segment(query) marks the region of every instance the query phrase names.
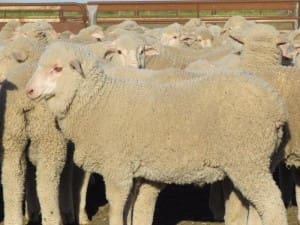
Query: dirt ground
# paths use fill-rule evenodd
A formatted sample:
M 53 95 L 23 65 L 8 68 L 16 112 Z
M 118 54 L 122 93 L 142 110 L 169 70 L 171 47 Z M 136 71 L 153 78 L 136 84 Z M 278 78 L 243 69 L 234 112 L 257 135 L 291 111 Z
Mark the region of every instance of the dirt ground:
M 179 225 L 224 225 L 224 222 L 214 222 L 202 220 L 196 220 L 190 219 L 186 218 L 188 219 L 181 220 L 177 222 L 173 223 L 156 223 L 156 225 L 164 225 L 168 224 Z M 108 225 L 108 219 L 107 215 L 108 209 L 108 205 L 104 205 L 106 206 L 100 207 L 98 212 L 93 218 L 90 225 Z M 298 225 L 297 222 L 296 218 L 297 210 L 296 206 L 293 206 L 288 208 L 288 224 L 291 225 Z M 172 221 L 172 220 L 173 219 L 169 220 Z

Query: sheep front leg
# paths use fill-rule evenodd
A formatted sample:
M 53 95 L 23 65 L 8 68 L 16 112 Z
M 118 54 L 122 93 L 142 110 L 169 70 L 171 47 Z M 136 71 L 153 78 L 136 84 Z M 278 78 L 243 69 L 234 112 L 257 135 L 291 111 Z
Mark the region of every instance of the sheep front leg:
M 79 223 L 80 225 L 84 225 L 89 224 L 90 221 L 87 214 L 85 209 L 86 205 L 86 199 L 88 186 L 91 174 L 92 173 L 84 172 L 83 182 L 80 190 L 79 209 Z
M 42 217 L 42 225 L 60 225 L 62 223 L 59 208 L 59 189 L 60 177 L 63 167 L 56 165 L 55 161 L 50 160 L 45 157 L 39 161 L 36 172 L 37 182 L 37 189 L 38 195 L 40 202 Z
M 120 181 L 110 181 L 112 180 L 105 182 L 106 186 L 106 194 L 109 204 L 109 224 L 112 225 L 126 225 L 127 223 L 126 219 L 127 221 L 128 212 L 130 205 L 127 203 L 130 203 L 130 199 L 129 199 L 132 186 L 132 182 L 125 181 L 123 182 L 119 180 Z
M 267 168 L 264 170 L 259 167 L 259 164 L 255 164 L 248 167 L 236 169 L 228 170 L 227 173 L 234 185 L 242 194 L 245 198 L 251 202 L 256 209 L 258 213 L 261 217 L 263 225 L 287 225 L 287 220 L 285 208 L 282 200 L 280 191 L 273 179 L 271 172 Z M 244 175 L 247 174 L 247 176 Z
M 3 195 L 4 205 L 4 225 L 23 225 L 23 214 L 22 205 L 24 194 L 24 184 L 26 168 L 25 154 L 23 150 L 23 146 L 19 146 L 19 148 L 5 148 L 4 155 L 3 153 L 2 172 Z M 18 150 L 22 149 L 22 151 L 15 152 L 16 149 Z
M 86 205 L 86 199 L 88 186 L 91 173 L 84 171 L 78 167 L 74 165 L 73 174 L 74 177 L 73 182 L 73 191 L 74 205 L 76 218 L 78 221 L 79 225 L 89 224 L 90 220 L 89 222 L 88 216 L 85 209 Z

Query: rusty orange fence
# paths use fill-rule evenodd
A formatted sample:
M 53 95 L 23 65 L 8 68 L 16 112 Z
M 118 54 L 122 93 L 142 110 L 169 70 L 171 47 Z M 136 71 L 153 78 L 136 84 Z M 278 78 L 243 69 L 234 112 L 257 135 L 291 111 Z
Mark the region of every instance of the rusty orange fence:
M 287 24 L 288 29 L 298 28 L 300 19 L 299 10 L 299 6 L 300 0 L 241 0 L 175 0 L 169 1 L 163 0 L 125 1 L 103 0 L 101 1 L 89 1 L 83 4 L 77 3 L 18 3 L 0 3 L 0 26 L 9 20 L 14 19 L 18 19 L 22 22 L 37 21 L 35 20 L 44 19 L 52 23 L 57 31 L 69 30 L 76 33 L 80 29 L 87 25 L 89 13 L 87 11 L 88 6 L 95 6 L 97 10 L 95 15 L 97 23 L 102 24 L 107 24 L 116 23 L 126 19 L 133 19 L 140 23 L 148 23 L 157 24 L 177 22 L 184 22 L 191 18 L 200 18 L 204 21 L 215 23 L 224 23 L 231 15 L 240 14 L 251 20 L 262 22 L 281 24 Z

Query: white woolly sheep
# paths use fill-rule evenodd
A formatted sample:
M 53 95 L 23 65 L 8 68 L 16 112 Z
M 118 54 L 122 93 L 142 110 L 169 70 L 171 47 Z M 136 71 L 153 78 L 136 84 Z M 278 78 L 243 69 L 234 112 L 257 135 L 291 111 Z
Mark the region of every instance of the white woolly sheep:
M 73 41 L 80 42 L 88 42 L 93 41 L 91 42 L 99 41 L 103 41 L 105 38 L 104 31 L 103 33 L 103 28 L 97 25 L 92 25 L 86 28 L 82 29 L 81 29 L 77 35 L 71 36 L 71 38 Z
M 87 44 L 86 47 L 92 51 L 100 58 L 115 65 L 129 66 L 139 68 L 145 68 L 145 42 L 142 40 L 137 38 L 133 38 L 127 35 L 124 35 L 112 42 L 107 41 L 103 42 Z
M 15 20 L 11 20 L 5 24 L 2 28 L 0 34 L 0 40 L 3 41 L 7 41 L 7 40 L 12 38 L 14 35 L 14 33 L 19 26 L 21 26 L 21 23 L 19 21 Z
M 23 184 L 25 174 L 22 172 L 24 168 L 25 152 L 26 143 L 30 138 L 31 144 L 28 153 L 31 162 L 37 166 L 37 192 L 39 197 L 44 224 L 59 224 L 61 220 L 58 202 L 58 186 L 60 182 L 60 174 L 65 163 L 66 159 L 66 142 L 63 138 L 63 145 L 58 130 L 56 129 L 53 115 L 40 105 L 34 108 L 32 103 L 28 102 L 27 98 L 24 98 L 24 88 L 35 67 L 36 62 L 43 49 L 35 39 L 19 38 L 5 46 L 4 53 L 1 58 L 6 60 L 0 60 L 1 75 L 7 79 L 2 86 L 2 96 L 1 105 L 5 108 L 4 125 L 5 129 L 3 133 L 2 142 L 4 154 L 2 169 L 2 174 L 4 201 L 10 203 L 4 205 L 5 217 L 5 224 L 23 224 L 22 214 Z M 66 223 L 74 222 L 71 179 L 70 170 L 72 173 L 72 168 L 65 170 L 62 181 L 62 185 L 65 189 L 61 196 L 61 207 L 63 218 Z M 28 206 L 29 219 L 33 222 L 38 218 L 40 212 L 39 203 L 31 201 L 35 198 L 33 189 L 35 188 L 29 179 L 26 183 L 26 194 Z M 34 179 L 30 169 L 27 178 Z M 17 194 L 11 195 L 12 186 Z M 46 194 L 44 189 L 48 189 Z M 11 86 L 15 89 L 10 90 Z M 22 129 L 15 131 L 21 127 Z M 71 160 L 68 164 L 72 164 Z M 12 154 L 5 154 L 7 152 Z
M 23 36 L 36 39 L 37 40 L 43 44 L 46 44 L 58 38 L 58 36 L 51 24 L 45 21 L 38 21 L 36 22 L 30 23 L 26 23 L 21 26 L 17 27 L 16 32 L 15 30 L 14 38 L 16 38 L 20 36 Z
M 46 98 L 50 110 L 56 115 L 60 126 L 65 135 L 73 140 L 76 145 L 74 156 L 75 163 L 88 171 L 102 174 L 106 184 L 107 197 L 110 203 L 110 225 L 123 225 L 124 207 L 128 198 L 134 177 L 143 177 L 148 180 L 166 183 L 195 183 L 199 185 L 223 179 L 227 175 L 246 198 L 252 202 L 261 215 L 265 225 L 287 224 L 284 206 L 280 197 L 280 193 L 269 170 L 271 155 L 279 153 L 274 150 L 278 147 L 281 137 L 281 127 L 287 119 L 285 107 L 277 92 L 266 83 L 252 76 L 239 73 L 222 74 L 183 82 L 172 85 L 155 85 L 149 83 L 110 77 L 105 74 L 97 57 L 83 47 L 69 43 L 57 43 L 49 45 L 39 61 L 39 66 L 27 86 L 27 93 L 30 98 Z M 55 71 L 55 79 L 48 80 L 49 71 Z M 64 52 L 58 56 L 53 53 L 58 51 Z M 83 138 L 82 131 L 89 136 Z M 73 128 L 81 126 L 80 131 Z M 130 117 L 134 111 L 135 117 Z M 223 119 L 216 119 L 219 115 Z

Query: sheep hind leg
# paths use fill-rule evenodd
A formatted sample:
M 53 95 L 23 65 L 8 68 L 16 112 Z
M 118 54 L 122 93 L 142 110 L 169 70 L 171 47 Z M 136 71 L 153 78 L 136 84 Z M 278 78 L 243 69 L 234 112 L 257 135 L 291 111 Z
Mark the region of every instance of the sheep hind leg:
M 246 203 L 243 199 L 239 192 L 234 188 L 231 181 L 227 178 L 222 182 L 223 194 L 224 192 L 225 208 L 225 213 L 224 217 L 225 225 L 247 225 L 248 209 L 248 207 Z
M 256 164 L 244 168 L 234 169 L 226 171 L 228 175 L 232 181 L 234 185 L 241 193 L 245 198 L 251 202 L 256 209 L 262 220 L 262 225 L 287 225 L 287 220 L 285 208 L 282 200 L 280 191 L 274 181 L 271 172 L 266 168 L 265 170 L 260 167 Z M 247 174 L 247 176 L 244 175 Z
M 127 181 L 120 183 L 120 180 L 115 182 L 110 180 L 110 181 L 105 180 L 106 188 L 106 194 L 109 204 L 109 225 L 123 225 L 127 224 L 127 218 L 130 206 L 131 201 L 130 197 L 131 193 L 132 183 Z
M 134 186 L 135 190 L 134 191 L 133 190 L 134 194 L 132 205 L 131 205 L 127 222 L 128 225 L 138 225 L 142 224 L 147 225 L 152 225 L 157 198 L 160 192 L 165 186 L 164 184 L 161 184 L 143 180 L 142 181 L 138 181 Z

